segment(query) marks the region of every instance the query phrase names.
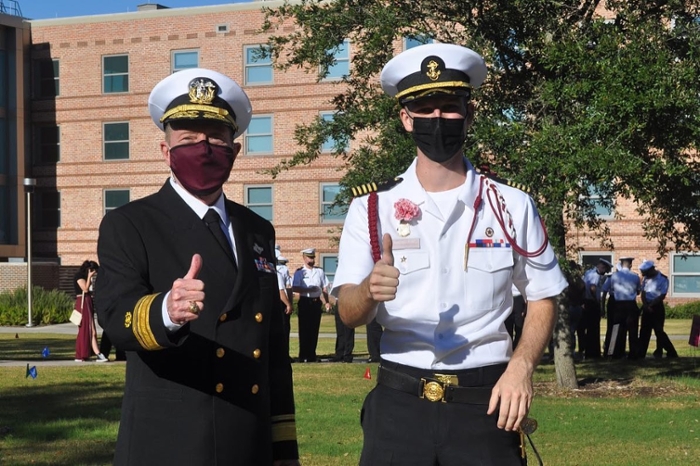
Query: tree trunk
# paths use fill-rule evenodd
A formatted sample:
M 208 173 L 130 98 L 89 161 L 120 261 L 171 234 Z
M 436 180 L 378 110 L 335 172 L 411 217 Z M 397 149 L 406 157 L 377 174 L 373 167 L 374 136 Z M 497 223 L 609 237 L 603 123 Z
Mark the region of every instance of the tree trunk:
M 563 292 L 557 299 L 558 313 L 553 335 L 554 359 L 558 386 L 570 389 L 579 389 L 573 357 L 573 353 L 572 336 L 569 322 L 570 322 L 568 306 L 568 300 Z

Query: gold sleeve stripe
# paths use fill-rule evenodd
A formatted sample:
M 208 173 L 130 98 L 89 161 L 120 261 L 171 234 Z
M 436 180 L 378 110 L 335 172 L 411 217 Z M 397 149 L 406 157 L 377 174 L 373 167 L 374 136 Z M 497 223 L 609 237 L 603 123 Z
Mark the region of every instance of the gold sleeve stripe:
M 297 441 L 297 435 L 296 430 L 295 423 L 291 422 L 286 422 L 282 423 L 272 424 L 272 442 Z
M 153 332 L 150 326 L 149 315 L 150 317 L 150 306 L 159 293 L 158 293 L 142 297 L 135 305 L 133 313 L 133 332 L 140 345 L 147 350 L 157 350 L 163 348 L 157 342 Z
M 287 414 L 283 415 L 271 416 L 271 421 L 272 423 L 286 421 L 294 421 L 295 419 L 295 414 Z

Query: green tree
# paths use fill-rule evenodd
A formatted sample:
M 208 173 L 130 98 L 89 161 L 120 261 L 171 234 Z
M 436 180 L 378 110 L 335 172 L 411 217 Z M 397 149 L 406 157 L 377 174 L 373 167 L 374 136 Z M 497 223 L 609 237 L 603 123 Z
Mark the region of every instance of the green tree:
M 346 38 L 352 42 L 352 71 L 341 82 L 333 102 L 338 112 L 332 122 L 317 121 L 297 128 L 296 139 L 301 149 L 275 171 L 314 161 L 324 140 L 336 140 L 336 155 L 346 163 L 347 173 L 340 183 L 345 187 L 387 179 L 403 171 L 415 155 L 414 145 L 398 123 L 398 103 L 382 94 L 377 77 L 384 64 L 399 50 L 403 38 L 425 38 L 468 46 L 482 54 L 490 67 L 486 83 L 473 95 L 478 105 L 476 119 L 464 151 L 473 164 L 488 163 L 499 175 L 529 186 L 547 226 L 551 241 L 562 259 L 578 247 L 566 237 L 571 228 L 589 228 L 606 247 L 613 247 L 605 221 L 596 216 L 591 191 L 601 196 L 596 202 L 612 208 L 617 197 L 633 201 L 648 239 L 657 242 L 660 256 L 671 250 L 697 250 L 700 232 L 698 163 L 697 152 L 700 133 L 700 3 L 696 0 L 616 0 L 602 1 L 488 0 L 444 1 L 404 0 L 304 0 L 267 11 L 265 30 L 272 33 L 269 50 L 279 68 L 298 66 L 322 74 L 334 63 L 333 52 Z M 562 356 L 560 385 L 576 386 L 570 354 Z M 560 318 L 556 339 L 558 348 L 562 348 L 567 329 Z M 280 25 L 292 21 L 297 27 L 293 33 L 274 35 Z M 343 152 L 349 139 L 354 141 L 352 154 Z M 599 15 L 604 5 L 612 14 Z

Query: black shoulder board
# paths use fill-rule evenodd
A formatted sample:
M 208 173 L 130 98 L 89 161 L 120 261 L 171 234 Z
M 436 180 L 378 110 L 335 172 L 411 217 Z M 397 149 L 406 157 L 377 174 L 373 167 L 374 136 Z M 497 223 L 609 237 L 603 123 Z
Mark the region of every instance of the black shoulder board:
M 361 185 L 357 187 L 353 187 L 351 190 L 354 197 L 356 197 L 371 193 L 372 192 L 380 192 L 385 191 L 392 188 L 404 180 L 399 177 L 395 177 L 394 179 L 377 184 L 373 182 Z
M 497 176 L 495 172 L 491 171 L 489 165 L 482 165 L 479 167 L 475 167 L 475 170 L 478 174 L 483 175 L 495 181 L 528 193 L 530 193 L 530 189 L 526 186 L 522 184 L 514 182 L 510 180 L 502 178 Z

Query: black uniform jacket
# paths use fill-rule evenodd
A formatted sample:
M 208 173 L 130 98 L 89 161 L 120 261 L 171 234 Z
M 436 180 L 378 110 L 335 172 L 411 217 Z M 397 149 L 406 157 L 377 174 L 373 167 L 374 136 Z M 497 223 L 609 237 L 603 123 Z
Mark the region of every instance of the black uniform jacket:
M 117 465 L 270 465 L 274 459 L 298 458 L 295 426 L 291 368 L 275 271 L 274 230 L 271 224 L 243 206 L 227 200 L 226 208 L 233 226 L 239 271 L 204 223 L 177 194 L 168 180 L 159 192 L 128 204 L 107 214 L 101 222 L 98 245 L 100 271 L 95 290 L 99 321 L 117 348 L 128 351 L 125 389 L 115 459 Z M 202 255 L 203 263 L 198 278 L 205 283 L 204 307 L 199 317 L 174 333 L 168 331 L 163 323 L 162 310 L 163 300 L 175 280 L 187 274 L 194 253 Z

